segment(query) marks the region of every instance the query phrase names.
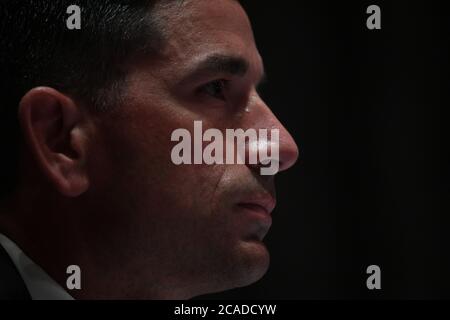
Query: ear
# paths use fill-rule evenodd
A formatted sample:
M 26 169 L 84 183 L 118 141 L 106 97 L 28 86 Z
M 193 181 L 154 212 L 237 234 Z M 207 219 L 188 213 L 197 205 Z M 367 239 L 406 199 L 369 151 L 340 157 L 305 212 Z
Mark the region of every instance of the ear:
M 87 151 L 86 129 L 82 125 L 82 113 L 80 109 L 71 98 L 51 88 L 39 87 L 31 90 L 23 97 L 19 105 L 19 119 L 24 137 L 41 170 L 58 192 L 67 197 L 76 197 L 84 193 L 89 188 L 89 181 L 85 164 Z

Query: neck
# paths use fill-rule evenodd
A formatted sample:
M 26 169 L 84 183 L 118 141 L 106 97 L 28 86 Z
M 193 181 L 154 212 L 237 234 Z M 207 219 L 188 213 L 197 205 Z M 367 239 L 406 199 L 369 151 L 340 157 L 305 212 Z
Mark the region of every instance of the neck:
M 138 257 L 140 253 L 136 253 L 126 242 L 126 235 L 123 240 L 111 227 L 110 223 L 114 224 L 113 220 L 106 223 L 104 214 L 98 214 L 99 210 L 94 210 L 92 205 L 82 207 L 66 199 L 60 199 L 56 196 L 45 196 L 41 194 L 30 197 L 16 195 L 10 202 L 4 203 L 0 210 L 0 231 L 16 243 L 29 258 L 40 267 L 63 288 L 67 289 L 67 279 L 73 273 L 67 273 L 69 266 L 77 265 L 81 271 L 81 290 L 67 290 L 75 299 L 183 299 L 188 299 L 194 296 L 187 289 L 171 289 L 180 287 L 176 280 L 164 273 L 159 261 L 143 261 Z M 52 201 L 42 201 L 38 199 L 52 199 Z

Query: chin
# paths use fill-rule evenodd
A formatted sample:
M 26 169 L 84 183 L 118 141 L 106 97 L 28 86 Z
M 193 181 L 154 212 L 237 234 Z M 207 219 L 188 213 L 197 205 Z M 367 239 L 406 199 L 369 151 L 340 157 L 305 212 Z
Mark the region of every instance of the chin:
M 266 247 L 262 242 L 254 240 L 255 241 L 246 241 L 241 244 L 240 243 L 239 254 L 234 270 L 235 274 L 235 286 L 236 288 L 248 286 L 262 279 L 269 269 L 270 263 L 270 255 Z
M 197 297 L 202 295 L 218 293 L 234 289 L 248 286 L 260 280 L 268 271 L 270 263 L 270 256 L 268 251 L 264 244 L 259 241 L 254 240 L 250 241 L 242 241 L 234 247 L 234 248 L 227 256 L 223 256 L 219 263 L 214 265 L 217 266 L 202 275 L 210 275 L 205 277 L 199 282 L 200 286 L 191 291 L 190 298 Z

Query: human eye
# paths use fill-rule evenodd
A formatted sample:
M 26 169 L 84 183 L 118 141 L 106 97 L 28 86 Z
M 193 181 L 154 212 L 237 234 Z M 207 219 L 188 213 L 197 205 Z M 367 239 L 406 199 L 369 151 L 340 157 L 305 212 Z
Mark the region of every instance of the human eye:
M 219 79 L 221 80 L 215 80 L 204 85 L 200 88 L 201 92 L 219 100 L 226 101 L 226 91 L 228 83 L 228 81 L 223 79 Z

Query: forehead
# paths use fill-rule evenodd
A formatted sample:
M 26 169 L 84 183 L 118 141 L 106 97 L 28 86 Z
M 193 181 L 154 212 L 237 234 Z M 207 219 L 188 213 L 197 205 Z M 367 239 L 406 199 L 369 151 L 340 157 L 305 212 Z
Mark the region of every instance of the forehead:
M 174 5 L 166 6 L 161 2 L 160 11 L 166 42 L 162 53 L 164 57 L 179 65 L 191 63 L 206 55 L 213 53 L 223 55 L 241 56 L 251 63 L 258 63 L 260 58 L 256 47 L 250 22 L 246 14 L 237 0 L 183 0 Z

